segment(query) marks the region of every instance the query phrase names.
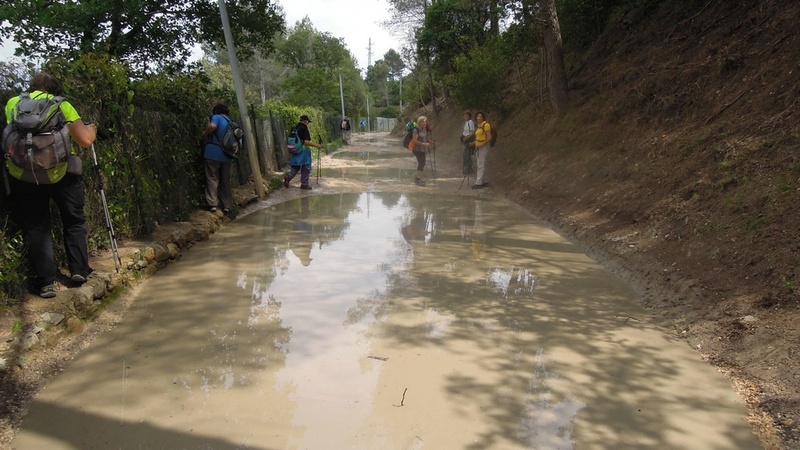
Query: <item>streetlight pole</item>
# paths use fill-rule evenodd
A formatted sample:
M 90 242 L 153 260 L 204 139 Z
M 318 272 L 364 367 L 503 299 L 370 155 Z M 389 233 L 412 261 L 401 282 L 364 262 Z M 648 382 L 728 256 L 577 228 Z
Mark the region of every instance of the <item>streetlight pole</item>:
M 246 104 L 243 86 L 239 72 L 238 63 L 235 52 L 235 47 L 229 22 L 225 0 L 218 0 L 227 50 L 230 62 L 239 111 L 246 137 L 245 141 L 252 170 L 256 193 L 261 198 L 267 197 L 264 189 L 257 152 L 255 144 L 255 134 L 250 122 Z
M 342 119 L 344 119 L 345 115 L 345 111 L 343 94 L 342 77 L 340 73 L 339 76 L 339 83 L 340 91 L 341 111 Z

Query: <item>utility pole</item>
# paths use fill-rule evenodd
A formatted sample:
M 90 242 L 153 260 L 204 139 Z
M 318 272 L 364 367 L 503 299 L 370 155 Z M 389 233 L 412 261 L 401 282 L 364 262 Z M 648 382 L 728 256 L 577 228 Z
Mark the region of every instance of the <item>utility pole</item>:
M 367 47 L 368 53 L 368 63 L 367 67 L 368 69 L 371 65 L 372 67 L 372 47 L 371 38 L 369 38 L 368 43 L 368 49 Z
M 226 45 L 231 67 L 239 112 L 242 119 L 242 123 L 245 133 L 245 140 L 252 169 L 256 193 L 261 198 L 265 198 L 266 194 L 263 184 L 255 141 L 255 134 L 250 123 L 247 107 L 245 100 L 243 85 L 240 76 L 236 54 L 226 7 L 225 0 L 218 0 Z
M 403 76 L 401 71 L 399 78 L 399 91 L 400 103 L 399 101 L 400 108 L 400 112 L 402 115 L 403 111 L 403 103 L 402 84 Z
M 340 73 L 339 76 L 339 83 L 340 91 L 341 111 L 342 119 L 344 119 L 345 115 L 345 111 L 343 94 L 342 77 Z

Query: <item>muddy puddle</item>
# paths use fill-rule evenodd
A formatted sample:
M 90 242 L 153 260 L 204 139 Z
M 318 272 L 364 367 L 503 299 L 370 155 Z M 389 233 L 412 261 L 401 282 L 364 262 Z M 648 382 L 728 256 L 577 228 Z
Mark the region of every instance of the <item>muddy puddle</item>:
M 341 167 L 321 168 L 322 177 L 329 179 L 343 179 L 363 181 L 367 181 L 374 180 L 375 178 L 395 180 L 411 180 L 416 172 L 416 169 L 402 168 L 380 167 L 368 167 L 359 166 L 355 167 Z
M 650 323 L 634 292 L 574 246 L 512 205 L 486 199 L 427 193 L 351 193 L 293 198 L 238 219 L 146 282 L 121 323 L 102 335 L 38 395 L 12 447 L 19 449 L 193 448 L 222 449 L 701 449 L 760 448 L 745 419 L 747 412 L 727 381 L 681 341 Z

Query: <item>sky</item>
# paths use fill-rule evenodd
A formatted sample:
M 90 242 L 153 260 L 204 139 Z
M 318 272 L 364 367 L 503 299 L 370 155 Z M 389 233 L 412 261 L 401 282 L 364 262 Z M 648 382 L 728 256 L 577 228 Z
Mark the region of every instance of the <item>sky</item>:
M 388 0 L 278 0 L 284 11 L 288 28 L 292 27 L 307 15 L 316 30 L 328 33 L 334 37 L 343 39 L 346 47 L 357 60 L 359 68 L 365 71 L 369 64 L 368 48 L 370 39 L 372 39 L 372 63 L 382 58 L 385 53 L 392 48 L 400 54 L 401 48 L 400 42 L 381 26 L 381 22 L 390 18 L 389 5 Z M 0 49 L 0 60 L 6 60 L 13 56 L 14 44 L 6 42 Z
M 390 18 L 389 5 L 388 0 L 278 0 L 284 10 L 288 28 L 292 27 L 307 15 L 316 30 L 328 33 L 334 37 L 343 39 L 346 47 L 357 60 L 360 69 L 365 70 L 368 66 L 368 53 L 369 40 L 372 39 L 372 63 L 382 58 L 385 53 L 392 48 L 401 54 L 401 43 L 386 30 L 380 23 Z

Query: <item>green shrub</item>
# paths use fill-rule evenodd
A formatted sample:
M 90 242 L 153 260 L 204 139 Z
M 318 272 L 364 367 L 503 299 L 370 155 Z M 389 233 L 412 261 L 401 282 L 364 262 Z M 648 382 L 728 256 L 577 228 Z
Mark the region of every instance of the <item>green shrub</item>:
M 493 111 L 502 110 L 502 102 L 504 85 L 508 68 L 508 64 L 501 51 L 502 47 L 495 41 L 496 43 L 474 48 L 468 54 L 457 56 L 454 62 L 456 72 L 447 76 L 445 81 L 456 103 L 466 108 L 489 110 Z

